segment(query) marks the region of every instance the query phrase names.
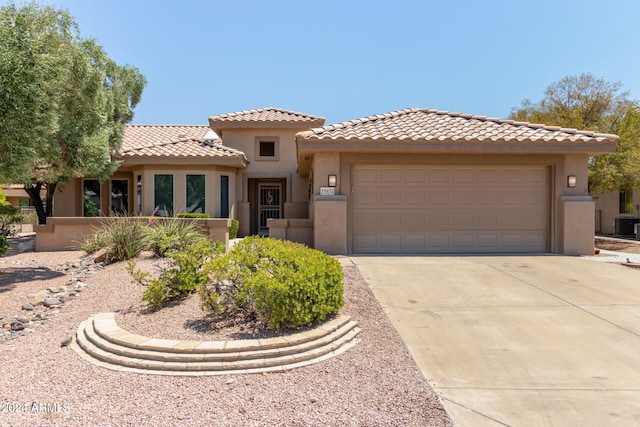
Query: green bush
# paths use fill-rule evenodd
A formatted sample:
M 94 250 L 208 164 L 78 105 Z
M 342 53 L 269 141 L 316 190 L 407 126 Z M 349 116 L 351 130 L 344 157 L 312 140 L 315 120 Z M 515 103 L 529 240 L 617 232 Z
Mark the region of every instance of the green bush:
M 114 262 L 132 259 L 136 257 L 143 251 L 147 250 L 149 246 L 147 235 L 147 227 L 145 223 L 134 217 L 121 216 L 105 217 L 101 222 L 101 227 L 93 235 L 89 236 L 81 246 L 86 251 L 90 253 L 96 250 L 106 248 L 107 250 L 105 257 L 106 262 Z
M 0 235 L 0 256 L 1 256 L 7 251 L 9 246 L 7 237 L 3 235 Z
M 20 212 L 20 208 L 11 205 L 7 203 L 8 204 L 0 204 L 0 235 L 8 237 L 16 234 L 16 227 L 15 225 L 20 223 L 24 220 L 23 216 Z
M 94 233 L 86 237 L 84 241 L 80 242 L 80 248 L 89 254 L 91 254 L 109 246 L 108 230 L 100 228 L 94 231 Z
M 195 291 L 207 281 L 207 274 L 202 268 L 202 264 L 208 259 L 224 252 L 224 245 L 220 242 L 213 243 L 206 237 L 200 237 L 181 250 L 174 250 L 167 253 L 168 257 L 172 260 L 173 267 L 164 270 L 159 278 L 150 280 L 149 285 L 143 295 L 143 300 L 147 302 L 152 310 L 156 310 L 164 306 L 168 302 L 174 299 L 185 296 Z
M 232 219 L 232 223 L 230 228 L 229 229 L 229 239 L 233 239 L 237 238 L 238 231 L 239 227 L 239 221 L 235 219 Z
M 328 316 L 338 312 L 344 303 L 343 296 L 343 276 L 341 267 L 338 261 L 321 252 L 297 243 L 253 236 L 244 239 L 232 248 L 226 255 L 214 258 L 205 264 L 205 269 L 210 279 L 201 289 L 202 306 L 215 314 L 234 315 L 242 314 L 247 317 L 253 317 L 274 329 L 291 328 L 323 320 Z
M 166 218 L 158 219 L 154 219 L 150 224 L 147 232 L 150 248 L 153 252 L 160 256 L 165 256 L 168 252 L 185 248 L 192 242 L 205 236 L 205 234 L 194 221 L 187 219 Z
M 180 213 L 176 215 L 179 218 L 185 218 L 198 219 L 209 218 L 209 214 L 205 213 Z

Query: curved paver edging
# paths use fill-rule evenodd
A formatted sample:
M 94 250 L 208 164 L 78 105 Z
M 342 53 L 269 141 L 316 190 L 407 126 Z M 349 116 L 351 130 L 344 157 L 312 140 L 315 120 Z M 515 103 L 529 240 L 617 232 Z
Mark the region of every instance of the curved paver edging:
M 151 338 L 131 333 L 119 327 L 115 320 L 115 313 L 99 313 L 80 324 L 75 338 L 71 347 L 87 361 L 97 365 L 121 371 L 167 375 L 211 375 L 266 372 L 286 370 L 319 362 L 342 353 L 357 343 L 356 336 L 360 330 L 355 322 L 347 316 L 339 316 L 310 330 L 285 336 L 260 339 L 217 341 L 185 341 Z

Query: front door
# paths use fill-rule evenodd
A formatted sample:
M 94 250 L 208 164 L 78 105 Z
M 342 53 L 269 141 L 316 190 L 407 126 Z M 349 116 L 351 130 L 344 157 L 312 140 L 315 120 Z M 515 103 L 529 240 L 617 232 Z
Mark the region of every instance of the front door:
M 281 183 L 258 183 L 258 219 L 259 217 L 258 232 L 259 235 L 268 235 L 267 219 L 277 219 L 281 218 L 282 210 L 282 196 L 281 198 L 282 187 Z

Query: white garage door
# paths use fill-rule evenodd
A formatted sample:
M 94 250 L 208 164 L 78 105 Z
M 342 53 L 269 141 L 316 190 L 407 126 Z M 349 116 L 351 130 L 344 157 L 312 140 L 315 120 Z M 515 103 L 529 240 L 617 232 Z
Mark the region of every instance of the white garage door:
M 498 166 L 490 167 L 465 167 L 355 165 L 352 171 L 352 248 L 354 253 L 429 253 L 548 252 L 550 229 L 550 197 L 549 170 L 545 167 L 512 167 Z

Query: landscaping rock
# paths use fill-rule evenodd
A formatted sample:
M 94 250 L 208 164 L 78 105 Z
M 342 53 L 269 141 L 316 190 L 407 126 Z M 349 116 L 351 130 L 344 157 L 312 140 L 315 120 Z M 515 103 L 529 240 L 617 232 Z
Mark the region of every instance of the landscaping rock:
M 22 323 L 26 325 L 30 323 L 31 322 L 31 318 L 27 317 L 17 317 L 17 321 Z
M 11 331 L 20 331 L 24 329 L 25 329 L 25 325 L 21 322 L 17 321 L 15 321 L 11 323 L 10 326 Z
M 22 310 L 29 311 L 35 310 L 33 304 L 29 302 L 22 305 Z
M 105 262 L 106 260 L 106 256 L 108 253 L 108 248 L 104 248 L 97 251 L 90 256 L 90 258 L 94 263 L 98 263 Z
M 30 294 L 29 297 L 32 301 L 33 306 L 34 305 L 39 305 L 43 304 L 44 300 L 49 297 L 49 292 L 46 290 L 42 290 L 37 293 L 34 294 Z
M 55 298 L 46 298 L 43 302 L 43 304 L 47 307 L 52 308 L 50 307 L 58 306 L 62 305 L 62 303 L 59 299 Z

